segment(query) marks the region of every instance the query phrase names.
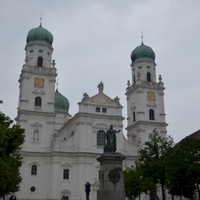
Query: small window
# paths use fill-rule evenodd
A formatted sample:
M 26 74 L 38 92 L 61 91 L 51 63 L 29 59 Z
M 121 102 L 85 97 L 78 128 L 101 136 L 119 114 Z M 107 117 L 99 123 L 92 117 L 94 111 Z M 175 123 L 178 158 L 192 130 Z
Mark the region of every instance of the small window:
M 31 50 L 30 53 L 33 53 L 34 51 L 35 50 Z
M 100 107 L 96 107 L 96 112 L 100 112 Z
M 64 169 L 63 172 L 63 179 L 69 179 L 69 169 Z
M 42 101 L 41 97 L 36 97 L 35 100 L 35 106 L 41 107 Z
M 100 180 L 101 175 L 101 171 L 99 169 L 98 174 L 98 180 Z
M 135 111 L 133 111 L 133 122 L 137 121 L 136 120 Z
M 149 71 L 147 74 L 147 81 L 151 82 L 151 73 Z
M 107 108 L 102 108 L 102 113 L 107 113 Z
M 151 120 L 155 120 L 154 111 L 155 110 L 151 109 L 149 111 L 149 119 Z
M 135 73 L 133 76 L 133 83 L 135 83 Z
M 97 133 L 97 146 L 105 146 L 105 132 L 103 130 L 99 130 Z
M 38 59 L 37 66 L 38 66 L 42 67 L 43 65 L 43 58 L 42 57 L 38 57 Z
M 37 166 L 36 165 L 32 165 L 31 168 L 31 175 L 37 175 Z

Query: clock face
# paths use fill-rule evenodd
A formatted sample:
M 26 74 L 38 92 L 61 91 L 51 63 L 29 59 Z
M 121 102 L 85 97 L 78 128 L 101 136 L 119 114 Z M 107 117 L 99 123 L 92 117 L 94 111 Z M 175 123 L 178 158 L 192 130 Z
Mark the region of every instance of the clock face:
M 39 88 L 43 88 L 44 86 L 44 79 L 40 78 L 35 78 L 34 86 Z
M 155 101 L 155 93 L 153 92 L 147 92 L 147 100 L 150 101 Z

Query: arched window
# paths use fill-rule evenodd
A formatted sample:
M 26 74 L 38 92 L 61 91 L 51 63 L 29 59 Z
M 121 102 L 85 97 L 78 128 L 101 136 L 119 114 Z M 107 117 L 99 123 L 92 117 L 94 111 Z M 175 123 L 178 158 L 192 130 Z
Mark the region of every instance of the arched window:
M 133 110 L 133 122 L 137 121 L 136 120 L 135 110 L 134 112 Z
M 149 111 L 149 119 L 151 120 L 155 120 L 154 111 L 155 110 L 151 109 Z
M 151 73 L 149 71 L 147 74 L 147 81 L 151 82 Z
M 42 101 L 41 97 L 36 97 L 35 100 L 35 106 L 40 107 L 41 107 Z
M 38 57 L 37 66 L 38 66 L 42 67 L 43 65 L 43 58 L 42 57 Z
M 37 175 L 37 166 L 36 165 L 32 165 L 31 168 L 31 175 Z
M 99 130 L 97 133 L 97 146 L 105 146 L 105 132 L 103 130 Z
M 63 195 L 61 200 L 69 200 L 69 198 L 70 197 L 66 196 Z

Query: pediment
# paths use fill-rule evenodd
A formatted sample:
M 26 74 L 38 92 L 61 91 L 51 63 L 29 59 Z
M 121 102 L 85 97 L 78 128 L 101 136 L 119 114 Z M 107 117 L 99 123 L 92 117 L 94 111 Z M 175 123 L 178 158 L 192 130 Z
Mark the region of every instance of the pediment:
M 37 162 L 30 162 L 29 165 L 31 166 L 34 165 L 39 166 L 41 165 Z
M 66 162 L 65 162 L 60 165 L 63 167 L 72 167 L 72 165 L 70 163 Z
M 109 126 L 107 124 L 103 123 L 98 123 L 93 126 L 95 128 L 100 128 L 104 127 L 105 128 L 109 128 Z
M 44 90 L 40 89 L 35 89 L 35 91 L 34 89 L 32 93 L 37 94 L 45 94 Z
M 91 99 L 90 100 L 91 103 L 99 104 L 108 105 L 112 105 L 113 102 L 109 99 L 104 97 L 105 96 L 99 96 L 101 95 L 97 96 Z
M 109 106 L 113 105 L 118 106 L 120 105 L 119 100 L 117 97 L 114 99 L 112 99 L 106 95 L 102 92 L 99 92 L 99 93 L 93 96 L 88 98 L 81 102 L 88 104 L 106 105 L 110 105 Z
M 152 103 L 148 103 L 147 106 L 148 107 L 157 107 L 157 104 L 153 102 Z
M 65 189 L 61 191 L 61 194 L 66 195 L 70 194 L 71 192 L 69 190 Z
M 102 82 L 98 85 L 99 91 L 99 93 L 93 96 L 89 97 L 90 96 L 86 93 L 83 93 L 83 95 L 82 102 L 79 102 L 79 104 L 88 104 L 86 105 L 90 104 L 93 105 L 91 104 L 98 105 L 102 105 L 106 106 L 104 105 L 111 106 L 119 107 L 123 108 L 122 107 L 120 103 L 120 99 L 117 95 L 115 98 L 111 98 L 104 93 L 103 90 L 103 84 Z
M 36 123 L 32 123 L 31 126 L 34 127 L 42 127 L 43 125 L 38 122 L 34 122 Z

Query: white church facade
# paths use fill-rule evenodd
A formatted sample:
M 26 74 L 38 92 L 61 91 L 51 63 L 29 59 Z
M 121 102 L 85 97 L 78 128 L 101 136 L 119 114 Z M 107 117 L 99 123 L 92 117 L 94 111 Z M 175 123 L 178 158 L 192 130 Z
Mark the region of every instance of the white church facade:
M 19 96 L 18 113 L 16 119 L 17 123 L 25 130 L 25 141 L 20 153 L 23 158 L 23 163 L 20 170 L 22 179 L 20 191 L 15 194 L 18 200 L 85 200 L 85 195 L 84 186 L 86 182 L 91 183 L 91 187 L 90 200 L 97 200 L 97 192 L 99 185 L 99 174 L 100 164 L 96 159 L 102 154 L 105 143 L 105 133 L 112 124 L 115 130 L 122 130 L 117 135 L 117 151 L 127 156 L 123 163 L 124 169 L 132 164 L 138 157 L 137 150 L 148 139 L 148 135 L 156 128 L 159 133 L 163 135 L 167 133 L 166 128 L 164 104 L 164 85 L 160 75 L 157 82 L 156 71 L 155 54 L 151 48 L 143 44 L 135 48 L 131 55 L 131 68 L 132 80 L 128 82 L 125 91 L 127 99 L 127 140 L 124 135 L 123 130 L 123 125 L 122 106 L 117 96 L 113 99 L 104 93 L 104 85 L 101 81 L 98 86 L 97 93 L 92 96 L 85 93 L 78 104 L 79 108 L 77 113 L 72 117 L 69 113 L 69 102 L 67 98 L 61 94 L 56 87 L 56 83 L 57 71 L 54 60 L 52 60 L 53 48 L 53 37 L 51 33 L 40 25 L 40 26 L 29 31 L 27 36 L 25 49 L 26 55 L 25 62 L 22 68 L 19 80 Z M 144 200 L 149 198 L 144 196 Z

